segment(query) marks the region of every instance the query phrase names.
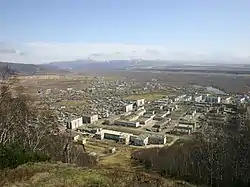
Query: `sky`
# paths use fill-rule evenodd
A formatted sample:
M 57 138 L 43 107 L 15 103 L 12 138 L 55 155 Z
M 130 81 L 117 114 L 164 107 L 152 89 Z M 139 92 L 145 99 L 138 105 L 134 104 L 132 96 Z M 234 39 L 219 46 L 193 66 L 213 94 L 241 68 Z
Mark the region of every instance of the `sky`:
M 204 60 L 233 61 L 237 63 L 239 61 L 250 62 L 250 0 L 41 0 L 0 0 L 0 61 L 6 61 L 28 63 L 44 63 L 54 61 L 66 61 L 90 58 L 98 60 L 127 59 L 132 58 L 172 60 L 196 60 L 200 61 Z

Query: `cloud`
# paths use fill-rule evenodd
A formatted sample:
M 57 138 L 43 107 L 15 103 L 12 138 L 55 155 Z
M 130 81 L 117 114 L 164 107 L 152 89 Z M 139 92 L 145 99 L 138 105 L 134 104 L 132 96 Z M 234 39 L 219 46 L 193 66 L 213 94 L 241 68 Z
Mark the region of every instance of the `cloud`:
M 107 44 L 89 43 L 51 43 L 41 42 L 19 43 L 14 43 L 0 42 L 0 61 L 16 62 L 27 63 L 32 63 L 36 64 L 41 63 L 45 63 L 57 61 L 69 61 L 82 59 L 86 59 L 90 58 L 96 60 L 114 60 L 112 59 L 121 60 L 135 58 L 150 60 L 158 59 L 167 60 L 185 60 L 192 61 L 213 60 L 228 61 L 232 60 L 236 60 L 250 61 L 249 57 L 249 53 L 240 51 L 236 51 L 222 52 L 218 51 L 214 52 L 208 51 L 199 51 L 199 49 L 193 49 L 189 48 L 184 49 L 182 48 L 153 45 L 120 44 L 118 43 Z

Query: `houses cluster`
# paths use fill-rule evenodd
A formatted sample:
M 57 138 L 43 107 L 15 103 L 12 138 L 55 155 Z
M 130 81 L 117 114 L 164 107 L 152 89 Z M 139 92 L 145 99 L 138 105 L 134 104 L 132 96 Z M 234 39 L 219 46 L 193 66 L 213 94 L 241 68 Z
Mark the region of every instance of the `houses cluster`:
M 181 133 L 189 135 L 196 130 L 196 128 L 197 122 L 195 121 L 187 121 L 183 120 L 181 121 L 175 125 L 174 130 L 173 128 L 173 132 L 177 133 Z
M 155 121 L 165 121 L 160 123 L 164 124 L 164 125 L 172 119 L 168 116 L 172 113 L 170 112 L 175 110 L 175 107 L 171 107 L 172 105 L 166 102 L 169 100 L 165 100 L 165 102 L 155 103 L 154 102 L 147 105 L 147 109 L 145 109 L 144 103 L 145 103 L 144 99 L 139 99 L 141 100 L 134 101 L 134 103 L 130 103 L 129 105 L 125 105 L 125 108 L 124 113 L 119 116 L 120 117 L 116 116 L 111 117 L 108 119 L 106 119 L 104 123 L 108 125 L 114 125 L 130 127 L 134 127 L 136 128 L 141 126 L 145 126 L 151 124 Z
M 113 116 L 108 119 L 106 119 L 104 123 L 108 125 L 113 125 L 129 127 L 134 127 L 136 128 L 140 126 L 141 125 L 149 123 L 149 122 L 153 119 L 141 117 L 146 113 L 146 111 L 144 107 L 145 101 L 144 99 L 140 99 L 138 100 L 132 101 L 128 104 L 124 106 L 124 113 L 118 116 Z
M 201 95 L 194 98 L 195 102 L 200 103 L 204 102 L 207 103 L 221 103 L 221 99 L 222 101 L 221 97 L 217 96 L 213 96 L 208 94 L 206 95 Z
M 150 134 L 157 134 L 158 136 L 154 135 L 142 134 L 139 137 L 132 134 L 103 129 L 93 134 L 99 139 L 110 139 L 115 140 L 121 143 L 129 144 L 142 145 L 152 144 L 158 141 L 155 141 L 161 139 L 160 144 L 165 141 L 162 134 L 170 131 L 178 133 L 190 134 L 201 127 L 198 119 L 200 115 L 206 116 L 209 124 L 215 119 L 220 118 L 222 123 L 225 118 L 227 112 L 233 114 L 234 110 L 229 107 L 224 107 L 223 112 L 217 111 L 216 115 L 212 112 L 214 109 L 221 110 L 221 106 L 229 106 L 233 101 L 232 97 L 227 97 L 227 95 L 205 94 L 200 94 L 196 92 L 190 93 L 187 91 L 183 94 L 171 99 L 167 97 L 154 101 L 147 102 L 143 99 L 133 100 L 128 100 L 115 97 L 115 95 L 125 91 L 129 85 L 124 83 L 119 83 L 119 86 L 114 86 L 118 83 L 108 85 L 104 82 L 87 91 L 96 97 L 89 102 L 91 106 L 87 114 L 68 122 L 68 128 L 72 129 L 76 129 L 87 124 L 95 123 L 101 120 L 98 124 L 113 125 L 107 129 L 118 129 L 112 126 L 120 126 L 132 128 L 140 128 L 146 132 L 144 133 L 150 133 L 146 131 L 154 131 Z M 182 111 L 186 106 L 190 109 L 180 117 L 175 117 L 175 114 L 170 117 L 171 113 L 175 112 L 175 110 Z M 239 99 L 240 104 L 248 100 L 247 96 Z M 139 92 L 142 91 L 133 83 L 130 85 Z M 105 113 L 100 116 L 100 111 Z M 73 92 L 73 90 L 67 90 L 67 92 Z M 95 91 L 97 90 L 103 90 L 103 92 Z M 180 106 L 184 103 L 185 107 Z M 92 108 L 95 106 L 99 106 L 96 108 Z
M 103 120 L 103 124 L 137 128 L 141 126 L 145 126 L 151 123 L 154 124 L 156 120 L 157 122 L 153 128 L 156 128 L 155 132 L 160 132 L 163 127 L 171 121 L 170 114 L 173 109 L 169 108 L 168 109 L 169 105 L 163 105 L 163 102 L 159 104 L 152 103 L 147 111 L 145 108 L 145 99 L 140 99 L 138 100 L 132 101 L 126 105 L 124 105 L 124 113 L 117 115 L 110 115 L 107 119 Z M 80 130 L 85 133 L 94 134 L 94 137 L 101 140 L 106 139 L 117 141 L 119 143 L 135 145 L 140 145 L 142 146 L 150 144 L 166 144 L 166 137 L 164 134 L 150 133 L 143 133 L 138 136 L 133 134 L 100 128 L 88 130 L 84 124 L 91 124 L 99 121 L 98 115 L 85 115 L 81 117 L 71 120 L 67 124 L 67 128 L 74 130 Z
M 184 95 L 177 96 L 174 100 L 176 102 L 189 102 L 193 101 L 199 103 L 204 103 L 202 102 L 209 103 L 221 103 L 221 99 L 222 100 L 220 96 L 214 96 L 210 94 L 196 96 L 188 95 L 184 94 Z
M 185 102 L 192 101 L 192 96 L 186 95 L 181 95 L 177 97 L 176 97 L 174 101 L 177 102 Z
M 130 127 L 138 127 L 142 124 L 146 124 L 150 122 L 153 119 L 149 118 L 140 118 L 146 111 L 143 106 L 144 104 L 144 99 L 136 100 L 136 101 L 128 106 L 131 106 L 131 109 L 124 113 L 120 115 L 115 115 L 109 116 L 104 120 L 104 124 L 111 125 L 123 126 Z M 67 128 L 70 129 L 76 129 L 84 125 L 85 124 L 91 124 L 96 122 L 99 120 L 99 116 L 96 114 L 92 114 L 94 115 L 88 114 L 90 115 L 83 115 L 82 117 L 67 121 Z
M 205 103 L 222 103 L 223 100 L 225 101 L 223 102 L 228 102 L 228 104 L 231 100 L 231 96 L 230 98 L 226 98 L 222 99 L 222 97 L 220 96 L 210 94 L 198 95 L 199 96 L 195 95 L 188 95 L 184 94 L 184 95 L 177 96 L 174 100 L 176 102 L 188 102 Z

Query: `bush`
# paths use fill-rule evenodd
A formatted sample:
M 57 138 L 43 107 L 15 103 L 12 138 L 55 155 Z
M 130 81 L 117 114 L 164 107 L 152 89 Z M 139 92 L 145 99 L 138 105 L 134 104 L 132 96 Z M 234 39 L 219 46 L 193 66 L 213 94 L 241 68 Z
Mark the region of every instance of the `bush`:
M 27 150 L 26 150 L 19 145 L 15 144 L 7 144 L 3 146 L 2 144 L 0 147 L 0 169 L 9 168 L 15 168 L 20 165 L 29 162 L 36 162 L 47 161 L 51 158 L 50 157 L 44 154 L 38 152 L 34 152 Z

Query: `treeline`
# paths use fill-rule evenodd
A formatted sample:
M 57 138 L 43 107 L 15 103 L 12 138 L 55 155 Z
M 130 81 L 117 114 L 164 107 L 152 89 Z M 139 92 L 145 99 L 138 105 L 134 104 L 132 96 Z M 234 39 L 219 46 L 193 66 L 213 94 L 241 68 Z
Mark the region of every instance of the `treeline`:
M 11 78 L 5 74 L 4 75 L 0 84 L 0 169 L 9 168 L 14 168 L 21 164 L 28 162 L 35 162 L 52 160 L 55 161 L 60 161 L 68 163 L 74 163 L 80 166 L 90 166 L 95 164 L 95 158 L 85 153 L 82 147 L 78 147 L 72 144 L 71 137 L 64 134 L 58 133 L 58 125 L 56 116 L 44 105 L 43 109 L 37 109 L 39 108 L 29 95 L 25 94 L 22 86 L 21 86 L 16 78 Z
M 190 182 L 201 185 L 202 184 L 210 186 L 225 186 L 229 187 L 234 186 L 244 187 L 250 185 L 250 131 L 248 130 L 241 131 L 237 133 L 231 134 L 226 133 L 221 129 L 214 133 L 210 132 L 205 136 L 197 136 L 195 140 L 184 141 L 180 141 L 175 145 L 169 148 L 163 148 L 161 149 L 157 148 L 137 151 L 132 154 L 132 158 L 145 165 L 145 168 L 158 172 L 165 177 L 170 177 Z

